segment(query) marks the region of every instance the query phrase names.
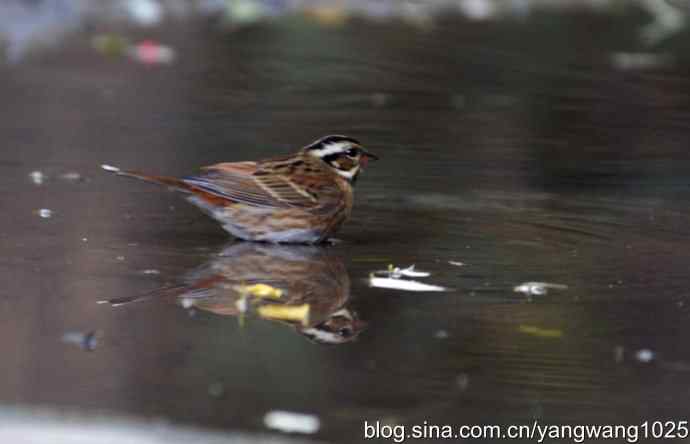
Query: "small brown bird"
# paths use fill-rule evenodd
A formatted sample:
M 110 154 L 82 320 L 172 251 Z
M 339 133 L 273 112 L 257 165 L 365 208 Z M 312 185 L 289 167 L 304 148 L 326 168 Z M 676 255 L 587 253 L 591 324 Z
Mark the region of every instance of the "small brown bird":
M 101 165 L 104 170 L 120 175 L 165 185 L 188 194 L 187 199 L 222 224 L 223 228 L 236 237 L 247 240 L 277 243 L 320 243 L 331 237 L 350 216 L 353 203 L 353 185 L 368 161 L 379 159 L 375 155 L 365 150 L 357 140 L 346 136 L 332 135 L 321 138 L 292 155 L 253 162 L 221 163 L 202 168 L 202 174 L 180 179 L 171 177 L 147 175 L 132 171 L 127 171 L 108 165 Z

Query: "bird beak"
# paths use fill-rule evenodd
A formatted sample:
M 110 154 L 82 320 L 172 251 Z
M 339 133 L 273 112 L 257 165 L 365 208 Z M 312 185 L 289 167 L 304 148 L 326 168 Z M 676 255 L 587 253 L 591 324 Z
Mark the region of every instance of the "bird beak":
M 376 155 L 366 150 L 363 150 L 363 152 L 364 156 L 371 160 L 379 160 L 379 157 Z
M 373 161 L 379 160 L 379 157 L 372 153 L 366 150 L 362 149 L 362 156 L 360 162 L 361 166 L 365 168 L 370 160 L 375 160 Z
M 353 331 L 357 334 L 359 333 L 366 328 L 367 328 L 368 324 L 367 322 L 359 319 L 353 319 L 351 324 L 352 326 Z

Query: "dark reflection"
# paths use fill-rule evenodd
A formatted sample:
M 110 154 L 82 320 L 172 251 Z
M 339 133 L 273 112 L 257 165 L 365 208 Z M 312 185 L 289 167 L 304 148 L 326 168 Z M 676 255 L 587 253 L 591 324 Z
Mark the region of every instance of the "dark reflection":
M 289 246 L 241 242 L 231 244 L 211 260 L 187 274 L 182 285 L 160 289 L 142 296 L 107 300 L 113 306 L 159 297 L 171 297 L 184 308 L 191 310 L 200 310 L 223 316 L 243 317 L 261 315 L 260 307 L 279 306 L 279 313 L 269 318 L 290 325 L 299 333 L 315 342 L 327 344 L 341 344 L 354 340 L 365 327 L 365 323 L 359 319 L 357 313 L 349 307 L 350 297 L 350 281 L 347 270 L 342 259 L 332 248 L 312 246 Z M 256 283 L 266 287 L 269 296 L 249 291 Z M 300 313 L 304 315 L 294 319 L 289 316 Z M 276 291 L 282 293 L 277 298 Z M 280 307 L 289 309 L 280 311 Z

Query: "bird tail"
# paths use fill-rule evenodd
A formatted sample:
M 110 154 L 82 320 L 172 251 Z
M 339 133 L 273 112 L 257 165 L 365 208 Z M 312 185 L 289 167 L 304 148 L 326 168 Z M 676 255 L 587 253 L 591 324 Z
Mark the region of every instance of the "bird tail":
M 97 304 L 107 304 L 113 307 L 116 307 L 136 302 L 140 302 L 163 297 L 178 297 L 185 293 L 188 289 L 185 285 L 178 285 L 176 286 L 170 286 L 161 288 L 135 296 L 129 296 L 97 301 Z
M 120 168 L 113 166 L 104 164 L 100 167 L 106 171 L 120 176 L 129 177 L 149 182 L 167 186 L 179 191 L 190 192 L 192 191 L 192 187 L 187 183 L 184 180 L 172 177 L 164 176 L 147 175 L 134 171 L 121 170 Z
M 223 286 L 227 278 L 221 275 L 217 274 L 198 280 L 192 284 L 169 285 L 138 295 L 121 297 L 110 299 L 97 301 L 98 304 L 108 304 L 113 307 L 116 307 L 136 302 L 141 302 L 158 298 L 175 298 L 184 305 L 181 300 L 183 297 L 189 300 L 199 300 L 207 298 L 213 295 L 213 290 L 218 286 Z

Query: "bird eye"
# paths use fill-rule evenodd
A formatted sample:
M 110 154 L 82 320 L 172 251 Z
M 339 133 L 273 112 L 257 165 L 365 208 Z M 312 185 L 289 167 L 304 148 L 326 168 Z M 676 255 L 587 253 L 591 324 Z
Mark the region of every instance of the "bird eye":
M 350 148 L 344 153 L 349 157 L 356 157 L 358 153 L 358 150 L 355 148 Z

